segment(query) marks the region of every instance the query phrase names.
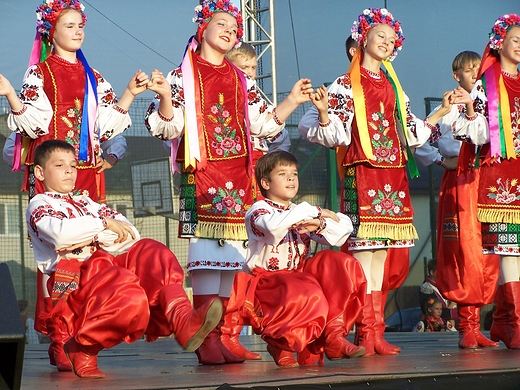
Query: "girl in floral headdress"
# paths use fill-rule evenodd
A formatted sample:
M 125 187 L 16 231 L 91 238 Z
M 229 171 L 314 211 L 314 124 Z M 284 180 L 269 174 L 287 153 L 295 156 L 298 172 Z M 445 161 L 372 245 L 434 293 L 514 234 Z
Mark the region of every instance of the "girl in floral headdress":
M 14 153 L 13 169 L 19 169 L 23 163 L 26 167 L 23 190 L 28 190 L 30 197 L 45 192 L 42 183 L 34 179 L 33 168 L 34 149 L 45 140 L 54 139 L 63 140 L 73 145 L 77 152 L 78 174 L 74 193 L 87 195 L 97 202 L 100 191 L 104 192 L 102 178 L 98 173 L 103 164 L 100 152 L 100 142 L 110 142 L 132 124 L 127 111 L 135 96 L 146 90 L 148 76 L 139 70 L 131 79 L 119 102 L 110 84 L 96 71 L 90 68 L 80 48 L 84 39 L 84 29 L 87 17 L 82 4 L 77 0 L 46 0 L 36 9 L 37 19 L 36 37 L 31 55 L 30 66 L 25 75 L 19 98 L 8 80 L 0 74 L 0 95 L 6 96 L 11 108 L 7 124 L 17 135 Z M 38 285 L 37 296 L 36 330 L 49 335 L 52 341 L 49 350 L 50 361 L 61 371 L 70 371 L 71 367 L 63 351 L 63 344 L 69 336 L 63 329 L 58 329 L 55 320 L 59 314 L 53 309 L 61 298 L 65 298 L 71 290 L 75 290 L 80 262 L 64 261 L 51 269 L 40 265 Z
M 520 16 L 513 14 L 506 14 L 497 19 L 489 35 L 490 39 L 484 52 L 476 83 L 470 94 L 458 87 L 456 101 L 466 104 L 466 113 L 461 115 L 455 123 L 453 129 L 455 137 L 479 146 L 477 157 L 473 147 L 467 147 L 459 159 L 459 167 L 466 169 L 470 166 L 476 168 L 480 167 L 475 221 L 481 222 L 482 244 L 484 253 L 493 253 L 499 255 L 499 273 L 497 290 L 495 296 L 496 309 L 490 334 L 492 340 L 503 341 L 507 348 L 520 349 L 520 190 L 519 183 L 520 157 L 520 76 L 518 68 L 520 61 Z M 484 266 L 480 272 L 488 272 L 488 266 Z
M 247 78 L 225 58 L 225 54 L 241 41 L 243 33 L 242 17 L 239 9 L 228 0 L 206 0 L 196 7 L 194 21 L 198 23 L 196 35 L 190 39 L 181 67 L 172 71 L 165 77 L 157 70 L 152 73 L 149 88 L 157 94 L 146 115 L 145 123 L 152 135 L 164 140 L 172 139 L 172 171 L 179 171 L 176 161 L 182 163 L 179 221 L 179 236 L 190 239 L 188 258 L 188 270 L 192 276 L 193 303 L 196 308 L 217 296 L 227 305 L 236 271 L 242 270 L 247 244 L 247 235 L 245 227 L 245 214 L 254 201 L 255 190 L 253 185 L 251 136 L 273 137 L 284 128 L 284 122 L 298 105 L 309 100 L 312 89 L 309 79 L 299 79 L 286 99 L 275 108 L 268 105 L 261 97 L 253 80 Z M 230 352 L 220 341 L 221 327 L 220 323 L 196 352 L 201 364 L 219 364 L 241 362 L 245 359 Z
M 344 183 L 342 211 L 350 217 L 354 225 L 354 231 L 347 243 L 347 248 L 362 264 L 367 280 L 367 299 L 361 315 L 356 321 L 356 343 L 366 348 L 365 357 L 376 353 L 386 355 L 398 354 L 400 348 L 389 344 L 382 338 L 385 329 L 384 314 L 387 293 L 382 288 L 385 278 L 385 264 L 388 248 L 412 247 L 417 234 L 412 222 L 413 212 L 405 168 L 407 164 L 412 177 L 417 176 L 417 170 L 410 149 L 421 145 L 429 139 L 437 121 L 451 109 L 447 96 L 443 102 L 443 108 L 426 120 L 420 120 L 411 113 L 408 100 L 391 65 L 402 46 L 404 38 L 400 23 L 385 9 L 371 9 L 364 10 L 352 27 L 352 36 L 359 44 L 351 63 L 349 71 L 335 80 L 328 90 L 321 86 L 312 97 L 314 105 L 300 121 L 299 130 L 309 141 L 328 147 L 337 147 L 338 166 Z M 385 66 L 387 72 L 381 71 L 381 63 Z

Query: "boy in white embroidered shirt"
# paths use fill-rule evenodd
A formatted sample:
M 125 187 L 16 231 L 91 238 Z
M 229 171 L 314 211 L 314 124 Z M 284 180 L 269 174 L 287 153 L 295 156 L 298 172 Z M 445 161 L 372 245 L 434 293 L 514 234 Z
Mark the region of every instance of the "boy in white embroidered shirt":
M 35 149 L 35 177 L 44 184 L 45 193 L 36 195 L 30 202 L 26 214 L 28 228 L 39 269 L 47 278 L 44 292 L 52 302 L 53 309 L 49 314 L 55 325 L 49 332 L 50 341 L 49 356 L 59 371 L 73 371 L 81 378 L 100 378 L 105 374 L 97 368 L 97 354 L 103 349 L 112 347 L 124 341 L 132 342 L 147 334 L 147 342 L 174 333 L 177 341 L 186 351 L 195 351 L 221 318 L 223 307 L 219 299 L 214 299 L 198 309 L 194 310 L 183 288 L 184 273 L 174 254 L 162 243 L 149 239 L 140 239 L 136 229 L 123 215 L 105 205 L 94 202 L 86 195 L 72 196 L 77 174 L 75 148 L 62 140 L 47 140 Z M 71 262 L 81 262 L 80 275 L 69 272 Z M 115 257 L 107 251 L 125 251 Z
M 310 240 L 324 245 L 339 246 L 345 242 L 352 230 L 352 222 L 345 215 L 310 205 L 305 202 L 297 205 L 290 202 L 298 192 L 298 162 L 292 154 L 284 151 L 276 151 L 265 155 L 258 160 L 255 169 L 256 178 L 265 199 L 257 202 L 246 212 L 246 225 L 249 242 L 245 266 L 253 275 L 246 294 L 243 311 L 254 329 L 268 344 L 267 348 L 278 366 L 288 367 L 313 364 L 318 361 L 322 362 L 323 351 L 330 360 L 363 356 L 365 350 L 350 343 L 345 339 L 346 329 L 350 329 L 365 300 L 366 279 L 360 264 L 350 255 L 335 250 L 322 250 L 310 258 Z M 298 352 L 298 362 L 294 359 L 293 352 Z

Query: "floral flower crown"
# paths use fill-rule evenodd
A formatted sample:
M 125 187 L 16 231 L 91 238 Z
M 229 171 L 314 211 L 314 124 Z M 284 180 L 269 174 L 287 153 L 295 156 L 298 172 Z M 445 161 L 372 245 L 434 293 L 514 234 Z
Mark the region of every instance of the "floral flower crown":
M 502 44 L 505 37 L 509 28 L 513 26 L 520 26 L 520 16 L 513 14 L 506 14 L 501 16 L 496 20 L 494 25 L 489 34 L 489 47 L 495 50 L 499 49 Z
M 209 22 L 216 12 L 226 12 L 233 16 L 236 19 L 238 27 L 237 32 L 237 44 L 243 36 L 244 31 L 243 27 L 243 23 L 241 11 L 229 0 L 204 0 L 202 4 L 195 7 L 195 15 L 192 21 L 201 26 Z
M 61 11 L 67 8 L 71 8 L 81 12 L 83 23 L 86 23 L 87 16 L 84 12 L 85 7 L 81 4 L 79 0 L 46 0 L 36 9 L 37 23 L 37 31 L 43 36 L 49 37 L 51 31 L 55 26 L 56 21 L 60 15 Z
M 394 50 L 389 57 L 390 62 L 394 59 L 402 48 L 404 37 L 400 22 L 393 18 L 393 15 L 385 8 L 372 8 L 368 9 L 365 9 L 361 15 L 359 15 L 358 20 L 354 22 L 351 31 L 352 38 L 361 46 L 365 41 L 369 31 L 375 25 L 382 23 L 386 24 L 392 27 L 397 35 L 397 39 L 394 46 Z

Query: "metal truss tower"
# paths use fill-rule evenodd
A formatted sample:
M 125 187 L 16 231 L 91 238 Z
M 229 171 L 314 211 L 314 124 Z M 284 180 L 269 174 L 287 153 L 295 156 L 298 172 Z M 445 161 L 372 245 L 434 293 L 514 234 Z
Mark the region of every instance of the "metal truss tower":
M 258 57 L 257 76 L 257 84 L 265 98 L 273 105 L 277 104 L 276 62 L 276 51 L 274 17 L 274 0 L 241 0 L 241 8 L 244 21 L 244 40 L 254 46 L 257 52 Z

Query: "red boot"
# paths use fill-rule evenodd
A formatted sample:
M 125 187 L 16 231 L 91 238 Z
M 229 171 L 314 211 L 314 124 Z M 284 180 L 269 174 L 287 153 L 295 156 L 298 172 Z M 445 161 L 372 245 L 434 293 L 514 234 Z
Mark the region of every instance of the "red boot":
M 314 349 L 306 347 L 302 352 L 297 353 L 297 361 L 298 365 L 303 366 L 312 366 L 317 363 L 320 367 L 324 365 L 324 352 L 315 353 Z
M 66 343 L 64 347 L 65 352 L 76 375 L 81 378 L 102 378 L 106 375 L 102 371 L 98 369 L 97 362 L 97 358 L 99 351 L 103 349 L 101 346 L 85 346 L 76 342 L 75 338 L 71 338 Z
M 382 291 L 372 291 L 372 297 L 374 316 L 375 321 L 374 324 L 374 335 L 375 333 L 374 346 L 375 352 L 381 355 L 394 355 L 399 353 L 401 349 L 400 347 L 389 344 L 383 337 L 386 327 L 384 319 L 384 309 L 385 311 L 387 293 L 383 293 Z
M 48 351 L 51 365 L 55 365 L 60 372 L 72 371 L 72 367 L 63 349 L 66 342 L 71 337 L 68 332 L 67 327 L 56 315 L 46 320 L 48 335 L 51 341 Z
M 283 350 L 276 346 L 269 344 L 267 346 L 267 350 L 274 360 L 277 366 L 284 368 L 290 368 L 299 366 L 298 362 L 295 360 L 292 352 Z
M 475 337 L 479 347 L 495 347 L 499 346 L 499 343 L 491 340 L 484 336 L 480 331 L 480 307 L 475 307 L 474 322 L 475 327 L 474 329 Z
M 223 323 L 221 327 L 221 342 L 226 348 L 234 354 L 246 360 L 262 360 L 262 355 L 249 350 L 242 345 L 239 340 L 239 336 L 243 326 L 239 324 L 240 312 L 226 312 L 223 319 Z
M 490 330 L 490 336 L 491 340 L 496 341 L 503 341 L 507 346 L 512 335 L 510 328 L 510 318 L 507 307 L 507 303 L 505 299 L 505 290 L 504 285 L 498 285 L 495 295 L 494 301 L 496 310 L 493 314 L 493 321 Z
M 507 348 L 512 349 L 520 349 L 520 282 L 510 282 L 504 284 L 504 294 L 510 321 L 507 341 L 503 340 Z
M 476 339 L 475 330 L 476 325 L 475 322 L 475 306 L 467 306 L 459 304 L 458 307 L 457 306 L 460 320 L 459 325 L 459 340 L 458 344 L 460 348 L 467 349 L 474 349 L 478 347 L 478 343 Z
M 216 327 L 210 331 L 199 347 L 195 351 L 197 355 L 199 363 L 205 365 L 216 365 L 228 363 L 240 363 L 244 362 L 244 359 L 234 354 L 225 347 L 220 340 L 222 321 L 219 317 L 219 321 Z M 203 306 L 209 301 L 213 300 L 219 295 L 193 295 L 193 301 L 195 309 Z
M 215 329 L 218 331 L 219 338 L 218 341 L 218 345 L 223 356 L 225 360 L 225 363 L 244 363 L 245 359 L 229 350 L 221 341 L 222 337 L 222 327 L 224 323 L 224 319 L 222 315 L 222 318 Z M 224 313 L 229 303 L 229 298 L 220 297 L 224 307 Z
M 354 344 L 365 348 L 364 358 L 365 357 L 375 356 L 375 349 L 374 345 L 375 339 L 375 334 L 374 325 L 375 321 L 372 294 L 367 294 L 366 296 L 365 303 L 360 314 L 355 323 L 356 327 L 356 331 Z
M 223 305 L 218 297 L 214 297 L 201 304 L 198 308 L 194 310 L 182 286 L 180 285 L 170 285 L 165 287 L 160 291 L 159 298 L 160 304 L 164 311 L 166 318 L 170 318 L 170 328 L 181 347 L 189 352 L 195 351 L 203 342 L 206 337 L 216 326 L 220 320 L 223 312 Z
M 326 357 L 330 360 L 334 360 L 346 358 L 351 358 L 363 356 L 365 352 L 365 348 L 361 345 L 357 346 L 349 342 L 346 338 L 345 324 L 342 317 L 338 317 L 338 318 L 329 322 L 324 329 L 325 345 L 324 349 Z

